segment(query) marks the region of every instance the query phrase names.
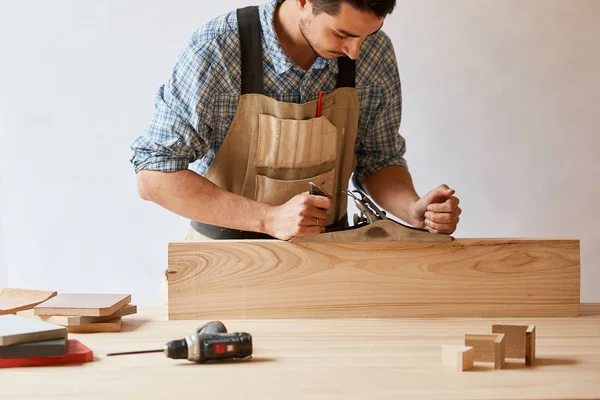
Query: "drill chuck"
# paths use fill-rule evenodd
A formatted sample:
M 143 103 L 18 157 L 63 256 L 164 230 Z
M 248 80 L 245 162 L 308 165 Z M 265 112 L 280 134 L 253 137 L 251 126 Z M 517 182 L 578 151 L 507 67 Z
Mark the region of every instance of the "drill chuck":
M 179 340 L 175 340 L 171 341 L 164 345 L 163 349 L 164 353 L 168 358 L 175 359 L 188 359 L 188 347 L 187 343 L 185 339 L 181 339 Z

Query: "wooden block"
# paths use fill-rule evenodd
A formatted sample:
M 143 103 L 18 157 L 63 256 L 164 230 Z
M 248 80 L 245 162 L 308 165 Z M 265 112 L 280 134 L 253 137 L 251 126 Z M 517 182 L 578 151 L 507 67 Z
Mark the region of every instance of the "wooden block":
M 34 307 L 34 315 L 82 316 L 97 317 L 112 315 L 131 301 L 131 295 L 119 294 L 94 294 L 62 293 L 49 300 Z
M 68 333 L 66 328 L 62 326 L 47 323 L 36 319 L 13 315 L 4 315 L 0 317 L 0 346 L 22 343 L 66 338 Z
M 473 367 L 474 355 L 474 348 L 469 346 L 443 345 L 442 348 L 442 364 L 453 367 L 459 372 L 469 370 Z
M 69 326 L 67 329 L 69 333 L 87 333 L 110 332 L 120 332 L 122 328 L 122 320 L 120 317 L 105 321 L 89 324 Z
M 275 240 L 224 240 L 201 242 L 173 242 L 169 244 L 167 277 L 168 281 L 168 314 L 170 320 L 304 318 L 392 318 L 415 317 L 539 317 L 575 316 L 579 314 L 580 290 L 579 240 L 457 239 L 449 242 L 419 242 L 293 243 Z
M 67 346 L 67 351 L 64 356 L 52 357 L 41 357 L 19 358 L 10 358 L 0 359 L 0 368 L 28 367 L 67 364 L 79 364 L 93 361 L 94 358 L 93 351 L 77 340 L 73 339 L 68 339 Z
M 67 343 L 67 339 L 63 338 L 64 339 L 59 339 L 16 344 L 5 346 L 0 346 L 0 358 L 22 358 L 37 357 L 60 356 L 64 356 L 66 353 Z
M 489 362 L 494 362 L 494 369 L 500 369 L 504 365 L 505 359 L 505 334 L 467 334 L 465 337 L 465 346 L 471 346 L 474 350 L 474 361 Z
M 118 310 L 114 313 L 110 315 L 101 317 L 70 316 L 53 316 L 39 315 L 35 317 L 46 322 L 69 327 L 92 324 L 109 320 L 137 313 L 137 306 L 135 305 L 129 304 Z
M 517 358 L 525 360 L 526 365 L 532 365 L 533 361 L 535 358 L 535 325 L 508 325 L 494 324 L 492 327 L 492 333 L 501 333 L 505 334 L 506 339 L 506 358 Z
M 21 289 L 1 288 L 0 291 L 0 315 L 10 314 L 14 314 L 20 311 L 31 309 L 35 306 L 57 295 L 57 292 L 53 291 L 46 291 Z
M 535 358 L 536 350 L 536 329 L 535 325 L 529 325 L 526 334 L 526 358 L 525 356 L 526 365 L 530 366 L 534 364 Z

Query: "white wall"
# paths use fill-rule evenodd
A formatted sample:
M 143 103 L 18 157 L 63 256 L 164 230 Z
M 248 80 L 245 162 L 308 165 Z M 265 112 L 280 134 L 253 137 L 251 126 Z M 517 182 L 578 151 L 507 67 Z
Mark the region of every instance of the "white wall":
M 7 160 L 7 146 L 5 143 L 5 137 L 6 133 L 4 130 L 0 130 L 0 288 L 7 287 L 8 285 L 8 271 L 6 263 L 6 259 L 5 240 L 3 240 L 3 213 L 5 213 L 4 200 L 6 196 L 2 193 L 5 192 L 3 183 L 4 181 L 3 176 L 6 173 L 7 169 L 5 165 L 5 160 Z M 0 113 L 0 121 L 3 119 Z M 0 126 L 2 126 L 1 122 Z
M 98 3 L 59 0 L 4 3 L 0 19 L 0 135 L 1 140 L 0 278 L 12 287 L 47 288 L 62 291 L 130 292 L 138 305 L 156 301 L 167 260 L 166 242 L 183 238 L 188 222 L 137 197 L 133 172 L 129 162 L 131 141 L 144 130 L 152 114 L 154 91 L 168 76 L 179 50 L 195 28 L 216 15 L 249 3 L 245 0 L 213 2 L 174 0 L 169 2 L 108 0 Z M 403 1 L 388 21 L 385 29 L 395 42 L 403 81 L 404 117 L 401 131 L 408 141 L 408 160 L 420 194 L 445 181 L 457 189 L 465 213 L 456 237 L 576 237 L 582 239 L 582 300 L 600 302 L 600 252 L 596 201 L 600 198 L 599 169 L 594 157 L 599 149 L 600 57 L 597 49 L 600 42 L 600 1 L 517 0 Z

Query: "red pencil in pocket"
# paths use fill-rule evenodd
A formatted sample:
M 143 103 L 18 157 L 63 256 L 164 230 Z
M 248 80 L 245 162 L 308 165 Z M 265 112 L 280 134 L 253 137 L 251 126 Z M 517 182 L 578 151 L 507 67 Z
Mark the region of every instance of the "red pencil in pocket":
M 323 100 L 324 92 L 319 92 L 318 100 L 317 105 L 317 117 L 320 117 L 322 113 L 322 104 Z

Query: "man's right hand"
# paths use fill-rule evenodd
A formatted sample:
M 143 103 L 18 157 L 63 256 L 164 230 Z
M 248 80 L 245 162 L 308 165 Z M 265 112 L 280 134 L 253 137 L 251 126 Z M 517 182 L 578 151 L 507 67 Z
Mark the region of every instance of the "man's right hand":
M 327 216 L 327 211 L 331 206 L 331 199 L 321 196 L 313 196 L 306 192 L 295 196 L 287 202 L 280 206 L 273 206 L 267 213 L 265 217 L 265 229 L 267 234 L 276 238 L 283 240 L 288 240 L 293 237 L 324 233 Z

